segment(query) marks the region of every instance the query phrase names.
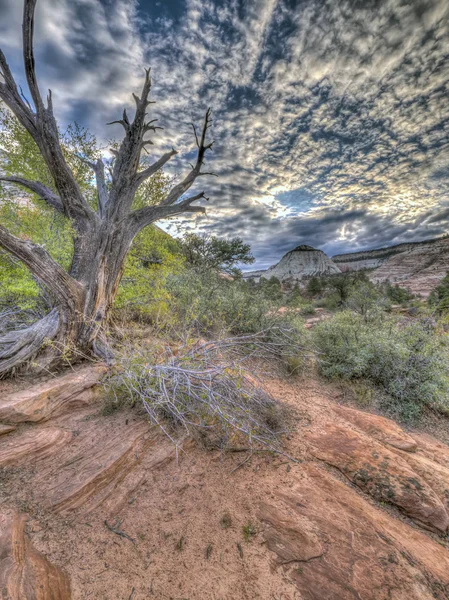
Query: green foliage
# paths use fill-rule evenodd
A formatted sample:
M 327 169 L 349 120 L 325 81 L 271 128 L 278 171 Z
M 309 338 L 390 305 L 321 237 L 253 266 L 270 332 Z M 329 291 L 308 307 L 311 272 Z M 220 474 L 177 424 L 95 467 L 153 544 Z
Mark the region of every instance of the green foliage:
M 274 276 L 269 279 L 261 278 L 258 285 L 260 294 L 267 300 L 272 302 L 279 303 L 283 300 L 283 294 L 280 280 Z
M 344 305 L 356 286 L 360 283 L 369 283 L 368 277 L 364 271 L 350 271 L 330 276 L 325 279 L 326 288 L 337 295 L 340 305 Z
M 121 310 L 124 316 L 157 320 L 167 312 L 168 293 L 165 286 L 168 275 L 179 272 L 184 262 L 180 253 L 179 244 L 154 225 L 143 230 L 136 239 L 125 263 L 124 272 L 115 307 Z M 0 220 L 13 234 L 43 245 L 57 262 L 69 271 L 73 253 L 73 231 L 69 222 L 64 216 L 57 213 L 36 195 L 25 190 L 6 185 L 0 185 Z M 6 175 L 20 175 L 27 179 L 40 181 L 55 191 L 53 181 L 34 141 L 17 120 L 6 110 L 0 108 L 0 155 L 2 159 L 2 169 Z M 93 208 L 97 209 L 97 194 L 92 171 L 85 160 L 93 162 L 101 155 L 96 138 L 76 123 L 68 126 L 60 136 L 61 145 L 67 162 L 72 170 L 79 186 Z M 36 308 L 44 293 L 26 268 L 7 253 L 0 251 L 0 305 L 15 306 L 24 309 Z M 134 200 L 133 209 L 159 203 L 166 194 L 171 182 L 170 178 L 162 172 L 158 172 L 140 187 Z M 112 141 L 111 146 L 117 145 Z
M 449 270 L 445 277 L 441 280 L 439 284 L 433 291 L 429 298 L 429 303 L 431 307 L 437 310 L 441 314 L 449 312 Z
M 389 282 L 386 282 L 385 286 L 381 286 L 381 289 L 384 294 L 392 303 L 396 304 L 400 304 L 404 305 L 413 300 L 414 296 L 408 289 L 402 287 L 397 284 L 393 285 Z
M 272 304 L 264 295 L 261 290 L 251 291 L 249 284 L 243 280 L 230 281 L 222 277 L 217 271 L 211 270 L 198 271 L 194 269 L 188 269 L 167 278 L 167 289 L 171 298 L 170 311 L 173 321 L 178 328 L 189 329 L 199 335 L 212 335 L 227 331 L 233 333 L 260 331 Z
M 252 264 L 255 259 L 251 254 L 249 245 L 243 243 L 242 239 L 237 237 L 229 240 L 207 235 L 200 235 L 193 233 L 187 233 L 181 241 L 181 248 L 189 265 L 197 269 L 215 269 L 233 276 L 240 276 L 240 271 L 237 267 L 238 264 Z
M 300 288 L 298 283 L 297 282 L 288 296 L 286 304 L 290 307 L 295 308 L 297 308 L 304 304 L 304 299 Z
M 313 297 L 320 294 L 323 290 L 325 286 L 323 281 L 319 278 L 314 276 L 309 279 L 309 280 L 307 284 L 307 288 L 306 289 L 308 294 Z
M 384 392 L 384 404 L 405 418 L 417 418 L 425 404 L 445 411 L 449 411 L 449 383 L 447 375 L 447 362 L 448 354 L 445 339 L 434 334 L 425 323 L 416 322 L 406 325 L 390 320 L 378 320 L 367 321 L 361 316 L 349 311 L 343 311 L 332 318 L 317 325 L 313 331 L 313 339 L 320 353 L 319 366 L 323 375 L 330 378 L 340 378 L 346 380 L 365 379 Z
M 316 312 L 314 306 L 311 304 L 307 304 L 303 306 L 301 310 L 301 315 L 306 316 L 313 316 Z
M 355 312 L 359 314 L 366 320 L 372 318 L 387 307 L 387 303 L 373 284 L 367 280 L 356 284 L 352 288 L 346 302 L 346 306 Z
M 252 522 L 249 522 L 243 526 L 242 527 L 242 531 L 244 539 L 247 544 L 251 539 L 251 538 L 257 534 L 257 530 L 255 526 Z
M 180 252 L 178 242 L 156 226 L 150 226 L 143 230 L 136 238 L 126 260 L 123 275 L 114 306 L 115 314 L 122 318 L 159 324 L 167 324 L 171 318 L 171 297 L 167 284 L 168 279 L 182 273 L 184 269 L 184 259 Z
M 73 231 L 68 220 L 56 212 L 36 195 L 24 190 L 2 184 L 0 188 L 0 222 L 13 234 L 44 246 L 51 256 L 67 270 L 70 266 L 73 250 Z M 35 143 L 31 137 L 15 118 L 6 110 L 0 108 L 0 153 L 2 169 L 6 175 L 19 175 L 27 179 L 39 181 L 55 191 L 53 181 Z M 61 143 L 67 162 L 72 169 L 80 187 L 92 204 L 96 202 L 95 189 L 92 183 L 92 174 L 89 168 L 78 156 L 93 160 L 97 158 L 97 143 L 95 137 L 79 126 L 75 124 L 69 126 L 65 132 L 61 134 Z M 0 254 L 0 300 L 26 309 L 37 302 L 42 292 L 25 267 L 19 264 L 5 253 Z

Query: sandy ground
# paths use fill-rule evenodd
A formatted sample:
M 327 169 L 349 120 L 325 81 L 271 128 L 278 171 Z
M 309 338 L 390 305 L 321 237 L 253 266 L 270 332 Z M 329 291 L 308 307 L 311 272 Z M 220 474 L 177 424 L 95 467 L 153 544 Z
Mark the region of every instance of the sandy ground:
M 30 514 L 26 531 L 36 548 L 44 553 L 52 563 L 64 569 L 70 576 L 73 600 L 141 600 L 148 598 L 167 600 L 297 600 L 301 597 L 292 577 L 297 565 L 276 566 L 273 555 L 264 544 L 263 526 L 256 515 L 261 501 L 274 502 L 279 491 L 288 491 L 301 474 L 304 464 L 314 462 L 322 469 L 327 469 L 308 454 L 303 435 L 312 430 L 317 431 L 330 417 L 329 405 L 342 400 L 341 391 L 335 386 L 311 379 L 291 378 L 287 380 L 271 379 L 264 382 L 272 395 L 295 408 L 295 432 L 288 436 L 286 449 L 297 462 L 267 453 L 237 453 L 221 455 L 218 451 L 206 451 L 188 442 L 176 461 L 172 445 L 158 433 L 152 434 L 152 449 L 148 454 L 161 453 L 161 461 L 141 461 L 138 471 L 126 473 L 109 487 L 99 504 L 89 496 L 76 511 L 57 512 L 49 509 L 46 500 L 54 486 L 57 468 L 73 469 L 73 478 L 78 476 L 76 458 L 71 458 L 70 450 L 27 466 L 5 468 L 1 470 L 0 497 L 4 505 Z M 72 432 L 77 439 L 94 444 L 99 431 L 106 432 L 105 439 L 119 439 L 125 429 L 141 427 L 142 418 L 135 411 L 123 410 L 110 416 L 100 416 L 97 407 L 52 419 L 38 427 L 58 427 Z M 391 507 L 384 509 L 402 521 L 409 521 Z M 353 487 L 338 471 L 335 477 Z M 24 432 L 34 426 L 24 425 L 18 429 Z M 98 456 L 92 456 L 92 462 L 103 460 Z M 111 527 L 123 535 L 111 531 Z

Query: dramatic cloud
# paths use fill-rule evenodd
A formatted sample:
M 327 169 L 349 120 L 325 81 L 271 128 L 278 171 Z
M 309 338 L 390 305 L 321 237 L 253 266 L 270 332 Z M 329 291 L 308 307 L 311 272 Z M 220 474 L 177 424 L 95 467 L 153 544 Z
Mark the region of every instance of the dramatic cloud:
M 283 253 L 299 243 L 309 243 L 331 254 L 431 237 L 446 231 L 449 212 L 449 3 L 445 0 L 234 0 L 141 0 L 38 0 L 36 41 L 41 86 L 53 88 L 59 118 L 64 122 L 76 119 L 105 140 L 122 132 L 104 126 L 127 106 L 132 109 L 130 92 L 138 89 L 144 65 L 152 65 L 154 110 L 166 129 L 156 140 L 155 153 L 173 144 L 184 153 L 171 167 L 177 173 L 186 168 L 192 147 L 191 120 L 199 121 L 207 106 L 213 107 L 215 148 L 208 165 L 220 177 L 199 181 L 211 198 L 208 216 L 167 224 L 172 233 L 190 228 L 230 236 L 239 235 L 252 244 L 260 268 L 277 261 Z M 20 75 L 20 1 L 0 0 L 0 38 L 16 73 Z

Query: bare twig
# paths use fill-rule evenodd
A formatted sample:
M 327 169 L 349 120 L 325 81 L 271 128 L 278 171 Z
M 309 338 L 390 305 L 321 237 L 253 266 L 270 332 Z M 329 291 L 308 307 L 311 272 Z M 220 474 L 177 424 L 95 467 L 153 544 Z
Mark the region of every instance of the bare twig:
M 136 541 L 123 531 L 117 528 L 121 525 L 122 521 L 117 520 L 114 526 L 109 525 L 107 521 L 105 519 L 104 523 L 107 528 L 112 532 L 119 536 L 129 540 L 130 541 L 135 545 Z

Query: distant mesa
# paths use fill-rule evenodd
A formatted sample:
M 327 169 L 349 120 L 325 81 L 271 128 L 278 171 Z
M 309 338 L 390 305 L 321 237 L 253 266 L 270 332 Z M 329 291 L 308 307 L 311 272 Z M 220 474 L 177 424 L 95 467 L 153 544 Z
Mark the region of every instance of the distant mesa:
M 409 289 L 413 293 L 427 297 L 449 270 L 449 235 L 438 238 L 363 251 L 337 255 L 330 258 L 322 251 L 305 244 L 299 245 L 284 255 L 278 263 L 265 270 L 247 272 L 243 274 L 244 278 L 257 281 L 274 277 L 287 284 L 296 282 L 315 276 L 330 275 L 348 271 L 367 269 L 370 279 L 374 282 L 388 281 Z
M 258 282 L 261 278 L 268 279 L 275 277 L 285 283 L 299 281 L 305 278 L 320 275 L 329 275 L 341 272 L 337 265 L 323 252 L 308 245 L 300 245 L 285 254 L 277 264 L 266 270 L 248 272 L 244 274 L 244 279 L 252 279 Z
M 418 242 L 413 242 L 371 250 L 333 256 L 332 260 L 339 267 L 341 271 L 370 269 L 370 277 L 372 281 L 377 282 L 389 281 L 393 284 L 397 284 L 408 289 L 413 293 L 425 297 L 430 293 L 449 270 L 449 237 L 446 235 L 441 237 Z

